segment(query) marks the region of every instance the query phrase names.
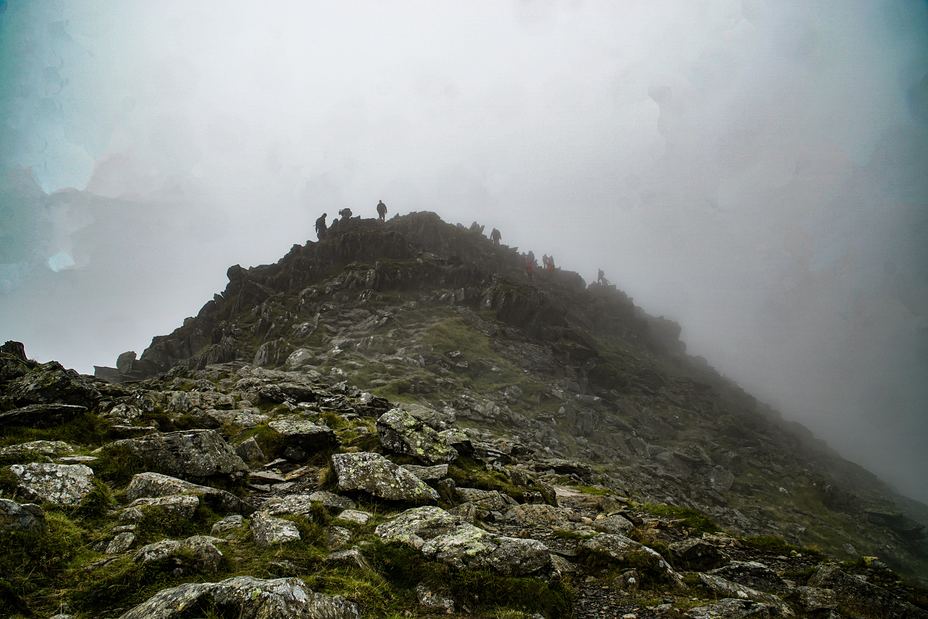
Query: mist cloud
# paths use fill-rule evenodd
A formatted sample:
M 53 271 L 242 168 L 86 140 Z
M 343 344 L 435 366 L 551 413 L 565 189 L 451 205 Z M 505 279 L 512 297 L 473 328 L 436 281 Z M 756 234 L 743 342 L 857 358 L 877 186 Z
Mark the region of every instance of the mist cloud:
M 223 287 L 226 266 L 274 261 L 309 233 L 315 216 L 347 206 L 369 217 L 381 197 L 394 212 L 433 209 L 448 220 L 497 226 L 507 243 L 554 255 L 560 265 L 591 277 L 599 266 L 647 310 L 679 320 L 690 350 L 808 426 L 843 452 L 924 500 L 928 428 L 928 174 L 928 11 L 924 3 L 853 1 L 822 3 L 716 0 L 699 2 L 328 3 L 162 2 L 0 2 L 0 237 L 0 337 L 24 340 L 33 357 L 59 359 L 84 371 L 173 328 Z

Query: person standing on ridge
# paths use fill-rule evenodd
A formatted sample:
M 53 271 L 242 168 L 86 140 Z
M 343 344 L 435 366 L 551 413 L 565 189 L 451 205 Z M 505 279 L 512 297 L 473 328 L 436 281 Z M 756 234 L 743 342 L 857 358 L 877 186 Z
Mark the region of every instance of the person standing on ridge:
M 385 222 L 385 216 L 387 212 L 387 208 L 384 202 L 381 199 L 378 203 L 376 208 L 380 222 Z
M 318 238 L 320 241 L 323 237 L 327 229 L 326 220 L 327 214 L 323 213 L 315 222 L 315 230 Z
M 498 246 L 500 244 L 501 234 L 498 229 L 494 227 L 491 232 L 490 237 L 494 244 Z

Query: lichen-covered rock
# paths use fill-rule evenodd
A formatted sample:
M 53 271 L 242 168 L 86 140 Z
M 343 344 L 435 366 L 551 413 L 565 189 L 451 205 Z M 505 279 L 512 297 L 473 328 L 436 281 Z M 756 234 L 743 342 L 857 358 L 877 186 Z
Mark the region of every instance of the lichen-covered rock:
M 312 514 L 314 508 L 321 506 L 333 513 L 355 507 L 355 503 L 351 499 L 326 491 L 316 491 L 310 494 L 294 494 L 268 498 L 260 509 L 273 515 L 288 514 L 308 516 Z
M 772 606 L 785 608 L 787 614 L 790 614 L 788 608 L 784 607 L 782 601 L 774 595 L 762 592 L 747 586 L 733 582 L 721 577 L 703 573 L 699 573 L 698 576 L 701 582 L 706 588 L 722 598 L 729 598 L 746 599 L 764 603 Z
M 300 531 L 293 522 L 272 516 L 266 512 L 260 511 L 253 514 L 250 524 L 252 534 L 257 544 L 261 546 L 269 546 L 282 544 L 301 539 Z
M 502 517 L 506 521 L 515 523 L 524 527 L 538 527 L 551 529 L 556 528 L 564 529 L 572 527 L 573 521 L 579 521 L 579 517 L 574 510 L 541 503 L 529 503 L 511 506 Z
M 496 490 L 484 490 L 473 488 L 456 488 L 457 499 L 463 502 L 472 504 L 475 508 L 479 517 L 483 518 L 492 512 L 501 515 L 512 507 L 519 504 L 511 497 Z
M 293 417 L 288 417 L 274 420 L 268 423 L 268 427 L 273 433 L 272 439 L 278 447 L 277 453 L 290 460 L 297 461 L 304 460 L 310 455 L 317 452 L 330 449 L 338 443 L 334 431 L 326 426 L 317 424 L 305 419 Z
M 31 500 L 65 506 L 71 506 L 79 504 L 83 498 L 93 490 L 93 470 L 87 466 L 79 464 L 70 464 L 29 463 L 24 465 L 16 464 L 9 466 L 10 471 L 17 477 L 20 490 Z
M 109 542 L 104 551 L 106 555 L 113 555 L 120 554 L 129 550 L 136 540 L 136 536 L 134 532 L 130 531 L 121 531 Z
M 634 528 L 634 524 L 622 515 L 618 514 L 613 514 L 608 516 L 598 517 L 591 524 L 592 528 L 602 533 L 619 534 L 626 534 Z
M 790 592 L 790 599 L 801 612 L 809 614 L 824 613 L 837 609 L 838 604 L 836 595 L 833 589 L 805 586 L 799 586 Z
M 235 451 L 244 461 L 250 465 L 259 465 L 267 461 L 267 457 L 254 437 L 249 438 L 237 445 Z
M 133 477 L 126 491 L 127 500 L 133 501 L 139 498 L 147 498 L 175 495 L 189 495 L 198 497 L 211 508 L 221 513 L 246 513 L 251 511 L 248 506 L 243 500 L 229 492 L 207 486 L 195 484 L 191 482 L 159 473 L 147 472 L 137 474 Z
M 408 412 L 399 408 L 394 408 L 383 414 L 377 421 L 377 429 L 381 444 L 389 451 L 399 454 L 409 455 L 429 464 L 447 463 L 457 458 L 458 453 L 454 448 L 449 446 L 443 437 L 437 431 Z
M 332 464 L 337 476 L 337 485 L 340 491 L 362 491 L 380 499 L 416 503 L 434 502 L 438 500 L 438 493 L 408 471 L 398 466 L 379 454 L 369 452 L 336 454 L 332 456 Z
M 47 427 L 65 423 L 86 412 L 88 407 L 80 405 L 56 403 L 48 404 L 32 404 L 4 412 L 0 412 L 0 427 L 16 426 Z
M 438 507 L 426 506 L 406 510 L 395 517 L 391 520 L 376 527 L 375 532 L 379 537 L 388 542 L 396 542 L 406 544 L 417 550 L 421 549 L 426 541 L 452 530 L 462 523 L 461 519 Z
M 182 571 L 213 572 L 217 571 L 222 563 L 223 555 L 215 545 L 222 540 L 206 536 L 193 536 L 182 540 L 164 540 L 143 546 L 134 554 L 133 559 L 136 563 L 143 564 L 157 562 L 169 562 L 171 570 L 178 569 Z
M 0 458 L 8 462 L 16 458 L 29 459 L 29 462 L 33 462 L 39 459 L 45 459 L 52 458 L 67 454 L 73 453 L 74 449 L 68 442 L 61 441 L 37 440 L 29 442 L 11 445 L 0 449 Z
M 357 605 L 337 596 L 329 596 L 313 592 L 298 578 L 286 578 L 266 580 L 245 576 L 239 576 L 215 583 L 189 583 L 160 591 L 148 600 L 122 615 L 120 619 L 178 619 L 195 614 L 204 603 L 223 610 L 223 616 L 233 616 L 239 619 L 289 619 L 296 617 L 311 619 L 361 619 Z
M 11 500 L 5 499 L 0 499 L 0 530 L 12 530 L 29 531 L 40 530 L 45 527 L 45 518 L 44 513 L 39 506 L 31 503 L 21 504 Z
M 393 519 L 378 526 L 374 533 L 386 542 L 401 543 L 418 550 L 428 558 L 441 561 L 456 568 L 484 569 L 507 575 L 526 575 L 545 571 L 551 564 L 551 556 L 547 546 L 536 540 L 499 536 L 480 529 L 437 507 L 420 507 L 404 511 Z
M 189 519 L 193 517 L 200 504 L 199 498 L 192 495 L 169 495 L 167 496 L 139 498 L 131 502 L 123 512 L 129 516 L 125 520 L 134 520 L 133 514 L 137 512 L 143 515 L 155 512 L 160 512 L 169 517 L 180 519 Z
M 201 480 L 217 476 L 231 477 L 235 478 L 243 476 L 248 467 L 217 431 L 205 429 L 152 434 L 137 438 L 116 441 L 104 447 L 103 451 L 125 450 L 141 460 L 146 468 L 152 471 L 188 479 Z
M 370 520 L 372 516 L 367 512 L 351 509 L 345 509 L 337 515 L 336 520 L 342 522 L 360 526 L 366 525 Z
M 548 548 L 539 540 L 507 537 L 495 535 L 468 523 L 464 523 L 444 534 L 439 535 L 426 542 L 421 549 L 422 554 L 431 559 L 443 562 L 457 569 L 489 570 L 503 575 L 520 576 L 538 573 L 550 567 L 551 557 Z
M 583 541 L 579 547 L 580 553 L 589 560 L 596 562 L 606 561 L 647 571 L 653 576 L 666 580 L 676 585 L 682 585 L 682 579 L 663 558 L 658 552 L 625 536 L 617 534 L 598 534 Z

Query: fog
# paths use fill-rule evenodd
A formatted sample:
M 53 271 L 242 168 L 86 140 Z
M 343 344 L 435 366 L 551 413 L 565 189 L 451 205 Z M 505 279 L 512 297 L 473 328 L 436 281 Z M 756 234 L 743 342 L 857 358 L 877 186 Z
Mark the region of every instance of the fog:
M 687 348 L 909 495 L 928 500 L 928 211 L 928 4 L 911 1 L 651 0 L 615 2 L 197 2 L 0 0 L 0 339 L 24 340 L 29 355 L 89 372 L 126 349 L 144 350 L 153 335 L 169 332 L 225 286 L 226 267 L 272 262 L 312 235 L 312 220 L 346 206 L 370 217 L 379 198 L 395 213 L 432 209 L 449 221 L 497 226 L 505 243 L 554 255 L 558 265 L 593 279 L 598 267 L 648 311 L 680 321 Z

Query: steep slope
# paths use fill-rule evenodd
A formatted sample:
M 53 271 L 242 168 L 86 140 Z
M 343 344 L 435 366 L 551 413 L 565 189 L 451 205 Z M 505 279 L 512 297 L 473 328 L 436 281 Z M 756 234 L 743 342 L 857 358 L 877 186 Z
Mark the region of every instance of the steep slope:
M 648 316 L 614 286 L 589 285 L 572 272 L 537 273 L 530 282 L 516 249 L 494 245 L 480 234 L 444 223 L 433 213 L 414 213 L 386 222 L 354 219 L 339 223 L 324 241 L 295 247 L 276 264 L 248 269 L 230 267 L 228 288 L 171 335 L 156 338 L 132 369 L 145 375 L 179 366 L 194 368 L 217 362 L 242 360 L 269 367 L 282 366 L 295 350 L 294 361 L 324 372 L 343 371 L 351 382 L 393 398 L 452 408 L 473 425 L 509 431 L 515 439 L 538 451 L 589 462 L 617 489 L 653 500 L 671 502 L 703 510 L 728 527 L 744 532 L 781 535 L 794 543 L 815 544 L 843 556 L 875 554 L 912 573 L 927 573 L 921 523 L 928 521 L 928 508 L 898 496 L 871 474 L 842 459 L 798 424 L 784 423 L 777 414 L 716 373 L 704 360 L 687 356 L 674 322 Z
M 229 269 L 229 286 L 169 336 L 156 337 L 140 359 L 127 352 L 97 380 L 28 359 L 20 343 L 0 347 L 0 542 L 0 615 L 47 616 L 68 609 L 78 617 L 174 617 L 401 616 L 562 617 L 926 616 L 926 592 L 904 584 L 894 570 L 916 578 L 925 574 L 924 507 L 901 496 L 720 376 L 703 360 L 687 356 L 675 323 L 643 313 L 622 291 L 561 271 L 528 275 L 518 252 L 425 212 L 379 221 L 341 221 L 322 241 L 295 247 L 275 265 Z

